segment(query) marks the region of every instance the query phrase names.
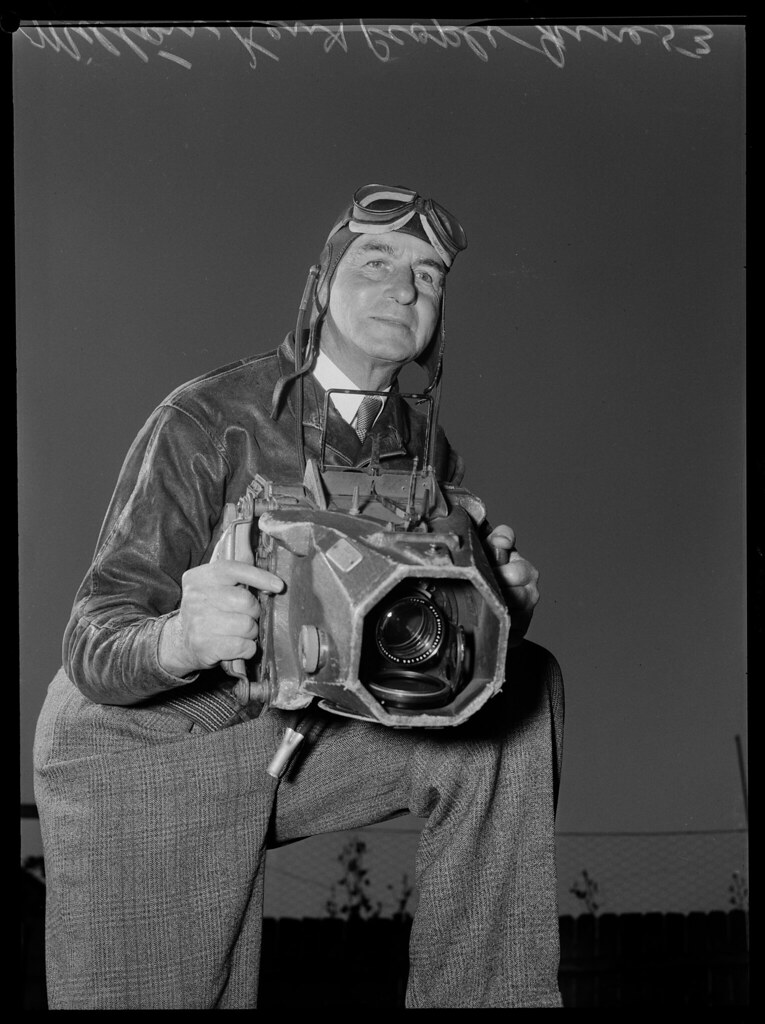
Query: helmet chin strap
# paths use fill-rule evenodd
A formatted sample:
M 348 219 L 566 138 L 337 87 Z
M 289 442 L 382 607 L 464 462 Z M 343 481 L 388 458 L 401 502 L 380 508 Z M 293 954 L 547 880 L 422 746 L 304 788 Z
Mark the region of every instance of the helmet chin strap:
M 318 263 L 310 268 L 300 305 L 293 338 L 293 349 L 294 371 L 279 378 L 272 395 L 271 419 L 277 419 L 280 412 L 283 398 L 288 385 L 308 371 L 312 367 L 316 353 L 316 339 L 320 325 L 326 314 L 326 307 L 320 305 L 316 291 L 316 283 L 320 269 Z M 307 308 L 310 301 L 314 301 L 319 312 L 308 334 L 308 341 L 303 355 L 303 344 L 305 332 L 304 325 Z
M 429 379 L 423 394 L 429 394 L 440 381 L 445 343 L 445 291 L 441 298 L 441 306 L 436 331 L 425 351 L 422 358 L 416 360 L 428 375 Z

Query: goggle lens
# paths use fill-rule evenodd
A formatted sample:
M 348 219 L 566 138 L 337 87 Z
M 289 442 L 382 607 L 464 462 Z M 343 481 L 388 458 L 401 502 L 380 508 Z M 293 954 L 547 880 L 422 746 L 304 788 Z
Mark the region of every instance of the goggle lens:
M 408 189 L 378 185 L 368 185 L 356 190 L 353 201 L 353 222 L 360 225 L 367 224 L 376 225 L 378 232 L 385 225 L 391 225 L 407 214 L 417 213 L 426 220 L 450 258 L 448 262 L 460 251 L 466 247 L 467 241 L 464 230 L 456 218 L 443 206 Z

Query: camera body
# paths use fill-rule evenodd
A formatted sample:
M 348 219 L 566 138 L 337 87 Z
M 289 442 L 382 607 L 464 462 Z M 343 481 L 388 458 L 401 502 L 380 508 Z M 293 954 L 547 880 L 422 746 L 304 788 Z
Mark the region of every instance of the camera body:
M 283 486 L 257 475 L 238 504 L 227 506 L 213 558 L 234 558 L 255 564 L 281 577 L 287 585 L 281 594 L 261 595 L 260 650 L 252 661 L 223 663 L 235 682 L 235 691 L 243 705 L 255 700 L 280 709 L 297 710 L 318 699 L 319 706 L 337 714 L 402 728 L 456 726 L 467 719 L 503 687 L 510 618 L 478 531 L 486 513 L 482 502 L 467 489 L 438 483 L 429 464 L 419 471 L 416 458 L 411 471 L 382 472 L 374 456 L 368 469 L 328 468 L 309 458 L 302 486 Z

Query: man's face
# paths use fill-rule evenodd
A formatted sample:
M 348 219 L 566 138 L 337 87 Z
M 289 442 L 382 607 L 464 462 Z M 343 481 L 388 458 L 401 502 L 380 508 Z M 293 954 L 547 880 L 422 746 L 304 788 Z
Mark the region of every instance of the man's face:
M 331 288 L 328 314 L 321 335 L 322 348 L 361 387 L 368 386 L 369 374 L 393 377 L 399 368 L 422 353 L 432 338 L 438 319 L 446 269 L 433 247 L 420 238 L 401 232 L 387 232 L 375 235 L 364 234 L 354 241 L 339 263 Z

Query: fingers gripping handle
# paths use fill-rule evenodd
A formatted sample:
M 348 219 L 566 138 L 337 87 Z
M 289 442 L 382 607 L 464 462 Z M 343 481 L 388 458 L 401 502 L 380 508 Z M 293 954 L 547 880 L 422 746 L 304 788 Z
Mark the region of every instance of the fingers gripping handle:
M 510 556 L 510 548 L 495 545 L 491 545 L 491 549 L 496 565 L 501 566 L 508 563 Z
M 223 520 L 224 530 L 212 553 L 211 561 L 232 560 L 255 565 L 251 540 L 252 518 L 247 516 L 237 516 L 236 506 L 227 505 Z M 225 671 L 249 691 L 249 683 L 244 660 L 240 659 L 221 662 Z

